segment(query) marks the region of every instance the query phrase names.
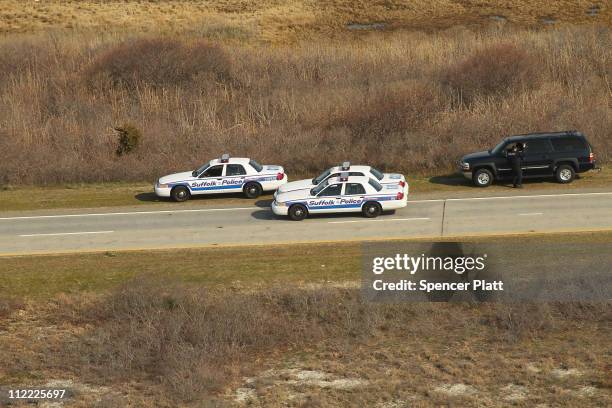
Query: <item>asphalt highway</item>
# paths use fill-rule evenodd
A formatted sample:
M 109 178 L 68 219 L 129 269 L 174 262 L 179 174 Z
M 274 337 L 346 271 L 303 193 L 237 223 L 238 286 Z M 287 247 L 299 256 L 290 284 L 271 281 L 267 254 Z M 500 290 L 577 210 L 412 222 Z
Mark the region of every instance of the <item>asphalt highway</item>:
M 270 199 L 262 199 L 257 206 L 222 206 L 201 208 L 185 207 L 177 204 L 165 209 L 90 210 L 78 212 L 0 214 L 0 255 L 12 255 L 90 251 L 192 247 L 202 246 L 334 241 L 407 238 L 437 238 L 441 237 L 546 232 L 612 230 L 612 192 L 580 193 L 473 197 L 425 200 L 409 200 L 408 207 L 373 219 L 363 218 L 360 214 L 320 215 L 298 222 L 274 216 L 269 207 Z

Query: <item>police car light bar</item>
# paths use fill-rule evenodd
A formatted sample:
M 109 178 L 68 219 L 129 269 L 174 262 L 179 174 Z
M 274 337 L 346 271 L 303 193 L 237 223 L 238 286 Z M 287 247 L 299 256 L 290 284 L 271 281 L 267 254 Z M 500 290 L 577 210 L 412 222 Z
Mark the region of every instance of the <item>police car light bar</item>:
M 349 170 L 350 168 L 350 162 L 347 161 L 342 163 L 342 170 Z
M 228 162 L 230 157 L 229 154 L 223 154 L 221 157 L 221 161 L 222 163 L 226 163 Z
M 340 176 L 340 181 L 347 181 L 349 176 L 349 173 L 341 173 Z

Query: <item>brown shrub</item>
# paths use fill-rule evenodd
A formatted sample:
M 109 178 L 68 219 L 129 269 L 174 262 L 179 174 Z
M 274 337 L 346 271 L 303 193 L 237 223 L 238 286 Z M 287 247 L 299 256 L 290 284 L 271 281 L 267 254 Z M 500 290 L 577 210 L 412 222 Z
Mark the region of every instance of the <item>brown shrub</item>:
M 463 60 L 448 67 L 443 76 L 443 81 L 461 95 L 464 100 L 469 101 L 480 95 L 486 96 L 496 94 L 508 94 L 521 87 L 533 88 L 539 83 L 541 72 L 538 59 L 515 45 L 502 43 L 492 45 L 477 51 Z
M 310 343 L 332 334 L 344 337 L 359 337 L 372 332 L 379 317 L 377 308 L 365 305 L 356 291 L 323 290 L 302 290 L 279 288 L 264 292 L 242 293 L 229 290 L 214 292 L 201 288 L 169 287 L 140 278 L 123 285 L 108 297 L 94 304 L 86 302 L 71 305 L 77 312 L 58 312 L 64 318 L 70 315 L 75 323 L 91 323 L 97 327 L 80 342 L 72 345 L 77 350 L 72 350 L 81 362 L 84 357 L 91 365 L 93 378 L 150 378 L 171 390 L 176 399 L 191 400 L 205 390 L 219 390 L 247 360 L 251 360 L 259 353 L 284 347 Z M 70 369 L 83 369 L 82 365 L 72 361 L 61 361 Z
M 138 39 L 122 43 L 96 57 L 93 62 L 85 71 L 85 76 L 91 84 L 104 87 L 109 81 L 113 86 L 126 87 L 132 89 L 136 88 L 139 84 L 146 84 L 157 87 L 184 85 L 201 77 L 218 81 L 230 80 L 230 63 L 226 54 L 219 46 L 203 41 L 184 42 L 174 39 L 156 38 L 154 39 Z
M 465 153 L 491 148 L 505 135 L 534 131 L 579 130 L 587 135 L 601 164 L 608 163 L 612 149 L 612 116 L 609 104 L 609 77 L 606 63 L 610 57 L 610 30 L 584 27 L 538 31 L 507 30 L 493 33 L 487 38 L 467 30 L 460 35 L 394 33 L 381 38 L 367 37 L 357 43 L 305 44 L 290 46 L 245 46 L 233 43 L 230 54 L 225 48 L 188 37 L 134 40 L 117 44 L 116 39 L 93 35 L 82 39 L 39 35 L 28 41 L 47 51 L 38 57 L 28 52 L 23 56 L 40 62 L 15 68 L 0 90 L 0 183 L 27 184 L 152 180 L 164 174 L 193 168 L 224 152 L 284 165 L 291 178 L 310 177 L 324 168 L 345 160 L 375 165 L 386 171 L 432 174 L 452 170 L 457 159 Z M 541 63 L 528 65 L 505 92 L 497 92 L 495 72 L 481 63 L 482 74 L 464 77 L 473 84 L 469 103 L 456 103 L 455 87 L 441 83 L 439 72 L 449 73 L 448 61 L 461 60 L 474 49 L 495 50 L 499 44 L 521 44 L 518 53 L 537 55 Z M 119 122 L 131 123 L 147 136 L 136 151 L 117 159 L 115 133 L 110 129 Z M 18 48 L 20 42 L 8 38 L 0 41 L 0 47 Z M 520 67 L 531 58 L 517 60 Z M 530 85 L 531 77 L 543 79 Z M 231 80 L 218 81 L 231 73 Z M 516 69 L 514 60 L 507 72 Z M 199 43 L 204 52 L 194 51 Z

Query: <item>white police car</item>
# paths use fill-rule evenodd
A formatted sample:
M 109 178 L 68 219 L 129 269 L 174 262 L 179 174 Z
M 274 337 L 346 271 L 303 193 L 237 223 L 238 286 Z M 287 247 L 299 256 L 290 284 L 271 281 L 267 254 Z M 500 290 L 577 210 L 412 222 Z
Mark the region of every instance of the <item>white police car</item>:
M 170 197 L 175 201 L 181 202 L 189 199 L 192 195 L 222 193 L 231 193 L 242 192 L 249 198 L 258 197 L 264 191 L 273 191 L 287 182 L 287 177 L 282 166 L 272 165 L 261 165 L 254 160 L 246 158 L 231 158 L 226 153 L 219 159 L 214 159 L 195 170 L 168 175 L 160 178 L 155 185 L 155 194 L 160 197 Z
M 339 177 L 329 178 L 313 188 L 300 189 L 277 194 L 272 204 L 272 211 L 277 215 L 287 215 L 294 220 L 301 220 L 310 214 L 325 213 L 362 212 L 365 217 L 372 218 L 378 216 L 382 211 L 402 208 L 407 206 L 408 186 L 405 181 L 390 183 L 383 185 L 376 180 L 365 176 L 351 176 L 347 173 L 342 173 Z
M 405 183 L 405 179 L 403 175 L 399 174 L 395 174 L 383 173 L 375 168 L 370 166 L 360 165 L 353 165 L 349 162 L 345 162 L 340 165 L 326 170 L 315 178 L 295 181 L 284 184 L 275 192 L 275 196 L 282 193 L 316 187 L 323 182 L 331 178 L 335 178 L 339 177 L 341 173 L 348 173 L 349 176 L 363 176 L 374 179 L 383 185 L 390 184 L 397 184 L 401 182 Z

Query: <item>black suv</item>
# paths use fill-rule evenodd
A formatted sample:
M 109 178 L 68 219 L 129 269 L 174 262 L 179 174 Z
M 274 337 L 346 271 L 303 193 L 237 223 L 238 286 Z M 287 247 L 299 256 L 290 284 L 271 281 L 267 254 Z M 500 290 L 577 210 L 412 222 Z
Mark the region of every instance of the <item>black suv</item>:
M 567 132 L 537 133 L 513 136 L 506 138 L 491 150 L 469 154 L 463 157 L 459 163 L 460 169 L 464 176 L 472 180 L 477 187 L 487 187 L 495 180 L 510 180 L 514 177 L 511 165 L 506 153 L 517 143 L 523 143 L 525 147 L 522 166 L 524 178 L 543 177 L 549 177 L 553 176 L 561 183 L 570 183 L 574 178 L 576 173 L 581 173 L 595 168 L 595 161 L 591 146 L 583 134 L 575 131 L 565 131 Z

